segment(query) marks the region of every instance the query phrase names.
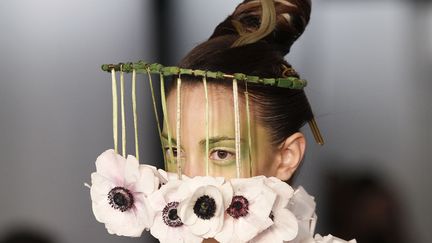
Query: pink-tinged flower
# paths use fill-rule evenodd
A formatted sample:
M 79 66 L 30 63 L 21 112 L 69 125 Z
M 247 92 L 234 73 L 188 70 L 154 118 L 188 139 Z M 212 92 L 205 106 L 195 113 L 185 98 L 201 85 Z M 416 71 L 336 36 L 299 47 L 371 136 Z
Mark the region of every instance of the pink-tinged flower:
M 268 242 L 277 243 L 282 243 L 286 241 L 290 241 L 296 237 L 298 232 L 298 223 L 296 218 L 293 213 L 286 208 L 290 199 L 293 195 L 294 190 L 286 183 L 281 181 L 274 177 L 264 179 L 266 185 L 272 189 L 277 195 L 276 199 L 273 205 L 272 210 L 269 217 L 275 223 L 267 229 L 262 232 L 250 241 L 254 243 L 264 243 Z
M 180 214 L 179 215 L 183 222 L 192 233 L 203 238 L 213 238 L 221 229 L 224 222 L 224 211 L 229 205 L 233 192 L 231 185 L 224 183 L 224 178 L 202 177 L 194 177 L 183 184 L 179 190 L 180 193 L 191 195 L 180 203 L 179 210 Z
M 150 229 L 150 233 L 162 243 L 170 243 L 174 242 L 185 243 L 198 243 L 202 242 L 203 238 L 193 234 L 186 228 L 178 214 L 179 208 L 178 210 L 179 204 L 184 198 L 188 196 L 183 193 L 179 193 L 179 188 L 184 182 L 181 180 L 171 179 L 157 191 L 148 197 L 150 204 L 155 211 L 155 216 L 153 225 Z
M 105 224 L 106 228 L 110 234 L 116 234 L 122 236 L 139 237 L 145 228 L 149 228 L 152 224 L 154 215 L 152 210 L 149 206 L 147 196 L 155 191 L 159 186 L 159 178 L 155 176 L 156 170 L 154 167 L 141 165 L 134 156 L 129 155 L 126 159 L 116 153 L 111 149 L 102 153 L 96 160 L 96 172 L 92 173 L 91 177 L 92 185 L 90 189 L 93 213 L 98 221 Z
M 276 198 L 276 193 L 263 183 L 265 177 L 261 176 L 259 177 L 236 179 L 231 179 L 230 182 L 233 188 L 234 193 L 230 204 L 226 211 L 224 224 L 222 230 L 216 235 L 215 239 L 222 243 L 235 242 L 247 242 L 272 225 L 273 223 L 270 217 L 271 211 Z
M 333 236 L 331 234 L 323 237 L 321 235 L 317 234 L 312 242 L 317 243 L 356 243 L 356 240 L 352 239 L 354 240 L 346 241 L 341 239 Z

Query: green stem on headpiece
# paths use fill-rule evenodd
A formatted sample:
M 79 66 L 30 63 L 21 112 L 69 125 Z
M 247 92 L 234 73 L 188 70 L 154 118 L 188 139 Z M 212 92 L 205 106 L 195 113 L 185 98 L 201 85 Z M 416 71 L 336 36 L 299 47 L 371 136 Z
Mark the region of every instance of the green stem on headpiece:
M 121 68 L 120 75 L 120 87 L 121 105 L 121 119 L 122 137 L 122 154 L 125 158 L 126 156 L 126 133 L 125 114 L 124 93 L 124 73 Z
M 203 76 L 203 81 L 205 97 L 205 114 L 206 140 L 205 148 L 206 154 L 205 164 L 206 166 L 206 174 L 208 177 L 209 173 L 209 106 L 208 93 L 206 76 Z
M 238 94 L 238 87 L 237 80 L 233 78 L 233 92 L 234 108 L 235 136 L 235 148 L 236 154 L 235 152 L 236 168 L 236 172 L 237 178 L 241 178 L 241 158 L 240 135 L 240 124 Z
M 251 133 L 250 116 L 249 97 L 247 86 L 247 82 L 245 86 L 246 87 L 246 91 L 244 92 L 245 98 L 246 111 L 247 125 L 248 146 L 249 165 L 249 176 L 252 177 L 253 175 L 253 167 L 254 169 L 252 158 L 252 150 Z
M 140 161 L 139 158 L 139 152 L 138 133 L 137 112 L 136 110 L 137 106 L 136 101 L 136 70 L 134 69 L 132 73 L 132 102 L 133 114 L 134 128 L 135 146 L 135 154 L 138 161 Z
M 177 93 L 176 98 L 177 102 L 176 113 L 176 142 L 177 140 L 176 147 L 177 152 L 176 163 L 177 167 L 178 179 L 182 180 L 182 163 L 181 158 L 182 160 L 181 145 L 181 80 L 180 75 L 177 79 Z
M 117 89 L 117 85 L 115 69 L 114 68 L 111 70 L 112 86 L 112 97 L 113 113 L 112 111 L 113 117 L 113 137 L 114 149 L 117 154 L 118 152 L 118 104 Z
M 161 143 L 162 152 L 164 160 L 164 167 L 166 171 L 168 169 L 167 158 L 165 152 L 165 150 L 163 146 L 162 139 L 161 124 L 159 120 L 159 116 L 158 114 L 155 96 L 152 79 L 151 73 L 149 69 L 150 68 L 145 69 L 147 70 L 148 79 L 151 92 L 152 101 L 153 105 L 154 113 L 156 120 L 159 138 Z
M 165 87 L 164 77 L 161 73 L 160 75 L 160 82 L 161 98 L 162 108 L 164 119 L 164 124 L 166 128 L 168 140 L 169 152 L 169 157 L 170 161 L 173 161 L 173 151 L 172 146 L 171 135 L 168 116 L 166 100 Z

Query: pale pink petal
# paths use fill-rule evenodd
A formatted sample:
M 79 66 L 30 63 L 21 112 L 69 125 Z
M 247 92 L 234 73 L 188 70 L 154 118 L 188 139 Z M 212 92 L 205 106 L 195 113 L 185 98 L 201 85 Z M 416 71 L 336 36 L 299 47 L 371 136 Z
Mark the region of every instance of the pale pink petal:
M 116 184 L 119 185 L 123 185 L 124 180 L 123 179 L 124 174 L 125 170 L 126 159 L 123 157 L 115 153 L 115 151 L 111 149 L 104 151 L 101 155 L 100 154 L 96 161 L 96 167 L 97 173 L 98 173 L 112 181 Z

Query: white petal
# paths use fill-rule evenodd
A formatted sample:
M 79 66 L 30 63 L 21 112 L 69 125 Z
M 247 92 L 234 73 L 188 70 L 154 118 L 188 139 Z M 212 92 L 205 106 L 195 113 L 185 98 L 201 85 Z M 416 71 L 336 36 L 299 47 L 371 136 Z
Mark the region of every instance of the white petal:
M 256 228 L 258 233 L 265 230 L 266 229 L 273 225 L 273 221 L 268 216 L 264 218 L 260 218 L 262 217 L 257 215 L 253 212 L 251 212 L 246 216 L 241 219 L 247 222 L 251 225 L 252 225 Z
M 111 189 L 115 187 L 115 186 L 111 181 L 97 173 L 92 173 L 91 176 L 92 185 L 90 189 L 91 198 L 94 203 L 98 203 L 100 201 L 105 200 L 106 202 L 109 193 Z
M 150 229 L 150 232 L 155 238 L 162 239 L 166 237 L 167 237 L 168 227 L 163 221 L 161 212 L 160 212 L 156 214 L 153 224 Z
M 159 190 L 154 193 L 148 196 L 149 203 L 152 208 L 156 211 L 162 211 L 163 209 L 168 203 L 165 199 L 163 192 L 162 192 Z
M 151 207 L 150 208 L 149 202 L 147 198 L 144 198 L 143 202 L 136 202 L 135 205 L 136 209 L 136 213 L 138 224 L 142 225 L 146 228 L 150 228 L 150 227 L 153 223 L 155 215 L 155 213 Z
M 125 167 L 124 177 L 125 181 L 125 185 L 130 187 L 136 183 L 140 177 L 139 164 L 138 160 L 133 156 L 132 155 L 128 155 Z
M 243 218 L 238 218 L 234 224 L 234 234 L 241 240 L 245 242 L 249 241 L 250 240 L 256 236 L 260 231 L 255 225 L 250 223 Z
M 139 166 L 139 178 L 138 178 L 134 188 L 136 189 L 134 190 L 138 192 L 142 192 L 146 195 L 149 195 L 158 189 L 159 185 L 159 179 L 155 176 L 154 172 L 151 168 L 143 166 Z
M 293 239 L 297 236 L 298 230 L 298 225 L 297 220 L 295 217 L 289 210 L 285 209 L 281 209 L 275 212 L 274 213 L 274 224 L 272 228 L 279 233 L 283 240 L 288 241 L 292 240 Z
M 282 197 L 287 200 L 289 200 L 293 195 L 294 191 L 292 187 L 288 185 L 288 183 L 282 181 L 277 178 L 273 177 L 269 177 L 271 178 L 266 178 L 264 181 L 267 186 L 268 186 L 276 193 L 281 197 Z
M 256 200 L 250 201 L 249 210 L 261 218 L 261 219 L 268 218 L 273 207 L 276 198 L 276 194 L 269 188 L 265 187 L 267 188 L 261 188 L 261 192 L 259 196 L 254 199 Z
M 224 219 L 223 215 L 220 216 L 211 218 L 209 221 L 210 228 L 208 232 L 206 234 L 202 235 L 205 238 L 211 238 L 215 237 L 216 234 L 221 230 L 223 225 Z
M 178 207 L 178 215 L 181 219 L 184 224 L 186 225 L 190 225 L 195 224 L 198 218 L 195 214 L 193 208 L 196 200 L 192 200 L 192 198 L 188 198 L 188 199 L 181 202 L 180 203 Z
M 273 227 L 270 227 L 270 228 L 260 233 L 254 238 L 248 243 L 267 243 L 269 242 L 274 243 L 281 243 L 285 242 L 283 240 L 278 233 L 273 230 Z
M 216 234 L 215 239 L 220 242 L 223 243 L 227 243 L 231 241 L 231 240 L 234 236 L 234 219 L 231 217 L 227 216 L 224 221 L 223 226 L 220 232 Z
M 294 194 L 290 201 L 289 208 L 291 212 L 293 212 L 296 217 L 300 219 L 306 218 L 310 218 L 314 215 L 316 206 L 314 198 L 307 193 L 302 187 L 299 187 L 294 193 Z
M 96 160 L 96 169 L 98 173 L 112 181 L 118 185 L 123 185 L 124 179 L 124 175 L 126 160 L 125 158 L 117 154 L 111 148 L 102 153 Z
M 199 236 L 203 236 L 210 231 L 211 227 L 211 222 L 208 220 L 204 220 L 197 218 L 196 222 L 195 223 L 188 226 L 189 231 L 195 235 Z
M 223 194 L 224 206 L 224 210 L 226 210 L 230 205 L 232 200 L 233 194 L 233 190 L 232 186 L 230 182 L 226 182 L 228 183 L 223 184 L 221 188 L 222 196 Z

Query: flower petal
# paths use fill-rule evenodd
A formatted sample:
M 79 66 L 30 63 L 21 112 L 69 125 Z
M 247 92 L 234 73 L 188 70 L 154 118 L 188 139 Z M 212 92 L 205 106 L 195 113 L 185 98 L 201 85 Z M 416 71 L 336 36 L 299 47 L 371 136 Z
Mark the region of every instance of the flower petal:
M 126 163 L 126 159 L 116 153 L 113 149 L 109 149 L 104 152 L 100 155 L 98 157 L 96 161 L 96 169 L 97 173 L 98 173 L 112 181 L 118 185 L 123 185 L 124 180 L 123 179 L 125 168 Z
M 133 188 L 132 186 L 137 182 L 140 177 L 139 164 L 138 160 L 132 155 L 128 155 L 126 161 L 124 174 L 125 186 L 128 186 L 129 188 Z
M 235 224 L 234 225 L 234 231 L 238 238 L 244 242 L 246 242 L 250 240 L 256 236 L 260 231 L 254 224 L 249 222 L 243 218 L 239 218 Z
M 111 181 L 97 173 L 92 173 L 91 176 L 92 185 L 90 189 L 91 198 L 94 203 L 98 203 L 103 200 L 106 201 L 108 197 L 108 194 L 112 188 L 116 187 L 115 186 Z
M 289 241 L 293 239 L 297 236 L 298 230 L 298 225 L 297 220 L 295 217 L 289 210 L 285 209 L 281 209 L 274 212 L 274 225 L 271 227 L 276 231 L 278 232 L 284 241 Z
M 138 170 L 139 172 L 139 178 L 138 178 L 134 188 L 135 188 L 135 191 L 140 192 L 142 192 L 147 196 L 154 192 L 158 189 L 159 185 L 159 180 L 155 175 L 155 171 L 149 167 L 141 165 L 140 165 Z
M 225 217 L 224 223 L 220 232 L 216 234 L 215 238 L 218 242 L 225 243 L 232 242 L 231 240 L 235 237 L 234 232 L 234 219 L 231 217 Z
M 156 214 L 153 224 L 150 229 L 150 233 L 156 238 L 160 240 L 161 240 L 168 236 L 167 234 L 168 230 L 168 226 L 164 223 L 162 217 L 162 213 L 160 212 Z

